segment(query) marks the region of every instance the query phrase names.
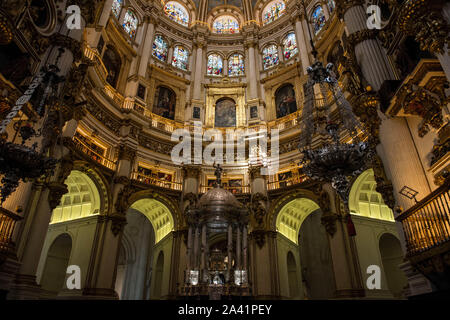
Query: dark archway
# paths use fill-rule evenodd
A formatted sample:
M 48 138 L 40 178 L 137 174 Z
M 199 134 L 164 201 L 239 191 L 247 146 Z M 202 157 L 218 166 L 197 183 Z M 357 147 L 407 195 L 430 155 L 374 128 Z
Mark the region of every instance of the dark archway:
M 297 272 L 298 268 L 293 254 L 290 250 L 287 255 L 287 269 L 288 273 L 289 289 L 289 296 L 291 299 L 295 299 L 299 297 L 299 291 L 298 274 Z
M 305 294 L 308 299 L 328 299 L 334 297 L 335 293 L 335 283 L 332 259 L 327 233 L 321 222 L 322 211 L 319 209 L 309 215 L 303 222 L 300 229 L 299 234 L 300 259 L 301 263 L 303 285 L 305 289 Z
M 154 297 L 161 298 L 162 289 L 162 285 L 164 269 L 164 254 L 161 250 L 158 256 L 155 271 L 155 276 Z
M 396 298 L 402 297 L 403 288 L 407 285 L 407 280 L 403 272 L 399 269 L 399 265 L 403 262 L 403 253 L 401 247 L 400 241 L 396 237 L 389 233 L 385 233 L 380 237 L 379 244 L 380 253 L 382 261 L 384 273 L 386 277 L 387 285 L 389 289 Z
M 65 287 L 65 282 L 72 246 L 72 238 L 66 233 L 65 233 L 58 236 L 53 242 L 48 251 L 45 265 L 40 284 L 42 288 L 43 292 L 42 296 L 52 298 L 56 297 L 61 290 Z

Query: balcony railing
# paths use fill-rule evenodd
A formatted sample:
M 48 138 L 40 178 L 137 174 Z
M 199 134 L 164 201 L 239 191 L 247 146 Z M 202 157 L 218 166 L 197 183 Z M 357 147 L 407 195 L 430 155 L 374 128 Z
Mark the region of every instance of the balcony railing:
M 92 148 L 80 139 L 74 135 L 73 139 L 74 145 L 76 149 L 77 149 L 88 156 L 93 160 L 106 167 L 112 170 L 116 170 L 116 163 L 93 150 Z
M 406 239 L 407 252 L 408 256 L 420 253 L 430 249 L 441 245 L 450 240 L 450 196 L 449 192 L 450 180 L 448 178 L 444 184 L 415 205 L 402 213 L 395 219 L 402 223 Z
M 305 175 L 297 175 L 295 176 L 285 180 L 279 181 L 269 182 L 268 185 L 268 190 L 274 190 L 291 186 L 299 184 L 305 182 L 309 178 Z
M 15 254 L 15 245 L 12 238 L 17 221 L 21 220 L 23 218 L 18 215 L 5 209 L 0 207 L 0 254 L 5 255 Z
M 138 172 L 133 172 L 132 177 L 133 180 L 149 185 L 153 185 L 159 187 L 173 190 L 177 190 L 181 191 L 182 189 L 182 184 L 178 182 L 175 182 L 164 180 L 150 176 L 148 176 Z
M 223 188 L 233 194 L 246 194 L 250 193 L 250 187 L 248 186 L 223 186 Z M 200 188 L 200 193 L 205 193 L 209 190 L 215 187 L 211 186 L 205 186 L 201 185 Z

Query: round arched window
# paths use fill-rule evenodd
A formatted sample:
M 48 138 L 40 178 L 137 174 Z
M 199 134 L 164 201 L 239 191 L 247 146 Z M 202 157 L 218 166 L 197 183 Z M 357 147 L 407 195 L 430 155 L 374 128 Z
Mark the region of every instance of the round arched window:
M 175 1 L 170 1 L 165 4 L 164 10 L 165 14 L 172 20 L 184 26 L 188 26 L 189 22 L 189 15 L 185 7 L 183 6 L 179 3 Z
M 239 31 L 239 24 L 235 17 L 225 15 L 217 18 L 213 23 L 213 27 L 212 31 L 213 33 L 222 34 L 231 34 L 238 33 Z
M 264 9 L 262 15 L 262 21 L 263 25 L 269 24 L 270 23 L 276 20 L 284 14 L 286 10 L 286 7 L 284 2 L 279 0 L 277 0 L 270 2 Z

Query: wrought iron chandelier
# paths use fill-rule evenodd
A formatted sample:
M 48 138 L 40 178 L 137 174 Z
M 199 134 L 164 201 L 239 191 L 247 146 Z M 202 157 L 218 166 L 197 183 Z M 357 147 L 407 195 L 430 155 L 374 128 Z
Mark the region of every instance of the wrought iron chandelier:
M 15 105 L 10 112 L 1 123 L 0 127 L 2 135 L 0 138 L 0 175 L 2 175 L 0 190 L 0 205 L 15 191 L 18 186 L 20 181 L 26 182 L 43 176 L 46 177 L 53 174 L 58 161 L 49 156 L 47 143 L 49 132 L 45 132 L 52 126 L 58 105 L 57 100 L 58 84 L 66 79 L 58 75 L 59 69 L 56 65 L 65 49 L 60 48 L 55 64 L 43 68 L 34 78 L 24 95 L 17 100 Z M 16 132 L 12 142 L 8 142 L 4 133 L 7 126 L 19 112 L 24 104 L 25 104 L 31 99 L 34 101 L 33 108 L 37 115 L 37 119 L 42 117 L 42 126 L 37 130 L 34 129 L 39 119 L 24 120 L 20 120 L 13 124 Z M 44 136 L 40 150 L 38 150 L 38 144 L 34 143 L 31 147 L 25 144 L 33 137 L 39 137 Z M 15 140 L 18 135 L 22 140 L 21 144 L 16 144 Z M 56 121 L 59 125 L 61 128 L 61 121 Z
M 317 52 L 311 39 L 312 52 L 316 60 L 313 65 L 307 68 L 308 80 L 305 86 L 305 101 L 300 124 L 301 129 L 300 150 L 302 156 L 300 164 L 304 173 L 312 179 L 330 183 L 347 206 L 351 179 L 364 171 L 373 155 L 373 150 L 369 147 L 369 143 L 360 138 L 365 136 L 364 127 L 353 112 L 350 104 L 344 95 L 332 70 L 334 65 L 330 63 L 325 67 L 317 58 Z

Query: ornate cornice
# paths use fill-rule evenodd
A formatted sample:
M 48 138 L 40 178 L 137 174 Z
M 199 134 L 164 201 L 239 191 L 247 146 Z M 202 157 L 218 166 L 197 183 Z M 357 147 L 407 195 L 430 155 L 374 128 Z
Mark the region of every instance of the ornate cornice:
M 63 183 L 57 182 L 51 182 L 47 184 L 47 186 L 50 192 L 49 191 L 48 199 L 50 207 L 52 211 L 60 204 L 62 196 L 68 192 L 69 191 L 67 186 Z

